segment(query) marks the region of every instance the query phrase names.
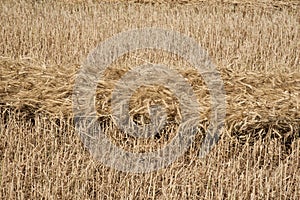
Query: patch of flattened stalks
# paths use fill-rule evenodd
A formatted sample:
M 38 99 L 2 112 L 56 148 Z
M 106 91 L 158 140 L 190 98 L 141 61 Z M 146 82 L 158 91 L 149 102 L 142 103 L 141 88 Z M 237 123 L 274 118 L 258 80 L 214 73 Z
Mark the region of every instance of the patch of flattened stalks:
M 280 138 L 285 145 L 289 145 L 293 139 L 300 138 L 300 114 L 299 110 L 300 102 L 300 74 L 296 72 L 292 73 L 266 72 L 240 72 L 232 71 L 223 68 L 219 68 L 225 86 L 226 96 L 226 132 L 231 137 L 236 137 L 242 142 L 248 142 L 252 143 L 259 138 Z M 0 65 L 1 72 L 0 81 L 0 109 L 2 113 L 9 109 L 13 109 L 18 110 L 21 115 L 29 120 L 33 120 L 35 115 L 42 114 L 51 118 L 72 117 L 72 93 L 75 79 L 79 66 L 46 66 L 29 59 L 13 60 L 6 58 L 0 58 Z M 160 86 L 153 86 L 149 87 L 141 87 L 132 96 L 130 103 L 130 114 L 137 124 L 149 123 L 149 106 L 155 104 L 159 104 L 165 107 L 168 113 L 167 123 L 170 127 L 174 127 L 180 123 L 180 109 L 178 100 L 166 87 Z M 99 114 L 99 119 L 106 121 L 110 121 L 111 111 L 110 107 L 111 95 L 115 81 L 119 79 L 129 68 L 122 69 L 112 68 L 106 74 L 107 81 L 99 82 L 97 93 L 97 110 Z M 201 108 L 201 119 L 203 119 L 199 127 L 200 132 L 205 132 L 210 115 L 209 93 L 200 75 L 189 69 L 184 70 L 182 69 L 177 71 L 187 79 L 193 88 Z
M 253 142 L 259 138 L 280 138 L 286 144 L 290 144 L 292 139 L 300 137 L 300 114 L 299 110 L 300 94 L 300 75 L 298 72 L 285 74 L 274 72 L 262 73 L 246 72 L 242 74 L 236 75 L 232 72 L 229 79 L 226 80 L 225 86 L 227 94 L 227 116 L 226 121 L 232 135 L 236 136 L 243 142 Z
M 1 73 L 0 80 L 0 105 L 3 107 L 11 107 L 23 112 L 26 115 L 33 115 L 37 113 L 44 113 L 53 116 L 64 116 L 70 112 L 71 99 L 76 67 L 50 66 L 46 66 L 31 59 L 14 60 L 6 58 L 0 58 Z

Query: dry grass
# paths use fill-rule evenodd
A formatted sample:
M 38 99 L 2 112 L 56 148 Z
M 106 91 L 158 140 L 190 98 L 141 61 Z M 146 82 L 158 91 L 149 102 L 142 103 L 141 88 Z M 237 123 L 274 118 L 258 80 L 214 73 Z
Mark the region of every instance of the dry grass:
M 300 65 L 299 14 L 300 4 L 296 1 L 269 1 L 209 2 L 179 1 L 175 3 L 165 2 L 147 3 L 140 1 L 128 3 L 117 1 L 112 3 L 76 1 L 27 1 L 13 2 L 6 0 L 0 5 L 0 19 L 1 23 L 0 40 L 0 197 L 4 199 L 199 199 L 300 199 L 300 193 L 300 111 Z M 92 159 L 90 155 L 84 148 L 74 128 L 72 112 L 72 94 L 75 76 L 88 53 L 102 41 L 121 31 L 148 26 L 152 26 L 175 30 L 193 37 L 205 48 L 220 71 L 226 89 L 226 123 L 220 142 L 206 158 L 198 160 L 197 155 L 201 141 L 207 127 L 210 112 L 209 93 L 201 77 L 193 70 L 192 66 L 180 57 L 163 52 L 148 50 L 130 53 L 119 58 L 105 73 L 105 79 L 99 83 L 97 93 L 97 109 L 100 119 L 110 125 L 110 96 L 115 83 L 123 74 L 134 66 L 150 62 L 170 65 L 189 81 L 193 88 L 200 104 L 202 121 L 196 141 L 185 154 L 168 167 L 152 173 L 142 174 L 123 173 L 106 167 Z M 166 105 L 171 126 L 178 123 L 180 116 L 175 97 L 164 87 L 154 86 L 137 90 L 131 100 L 131 113 L 137 122 L 148 121 L 147 106 L 154 102 Z M 117 144 L 132 151 L 147 151 L 159 148 L 168 141 L 168 136 L 172 136 L 170 129 L 165 129 L 160 135 L 145 141 L 122 135 L 113 125 L 105 126 L 106 131 Z

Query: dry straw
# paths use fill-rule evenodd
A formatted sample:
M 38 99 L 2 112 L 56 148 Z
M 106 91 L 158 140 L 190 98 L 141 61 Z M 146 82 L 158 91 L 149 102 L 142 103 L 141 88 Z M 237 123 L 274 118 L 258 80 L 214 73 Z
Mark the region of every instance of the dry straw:
M 264 137 L 267 135 L 272 137 L 287 138 L 294 136 L 299 137 L 299 125 L 300 121 L 299 105 L 300 77 L 299 73 L 261 72 L 236 72 L 225 69 L 221 69 L 221 75 L 225 85 L 226 95 L 226 128 L 229 135 L 236 136 L 244 141 L 260 136 Z M 2 72 L 0 89 L 1 93 L 1 107 L 8 107 L 20 110 L 25 116 L 33 118 L 37 113 L 43 113 L 53 117 L 67 117 L 72 116 L 72 95 L 77 67 L 50 67 L 44 68 L 40 66 L 33 60 L 14 60 L 2 58 L 1 60 Z M 180 110 L 176 99 L 167 88 L 160 86 L 142 88 L 134 94 L 130 105 L 131 115 L 137 121 L 147 121 L 149 106 L 155 103 L 160 104 L 167 107 L 168 113 L 168 122 L 176 124 L 180 123 Z M 109 119 L 111 114 L 110 106 L 111 94 L 114 88 L 114 84 L 129 68 L 123 67 L 132 64 L 134 59 L 127 58 L 120 59 L 116 64 L 108 69 L 106 75 L 106 80 L 100 81 L 97 92 L 97 109 L 100 117 Z M 204 124 L 208 121 L 210 112 L 209 93 L 200 75 L 195 72 L 192 67 L 179 70 L 182 75 L 188 79 L 198 98 L 202 112 L 200 113 Z M 171 58 L 166 55 L 161 57 L 165 63 L 170 63 Z M 122 63 L 123 69 L 117 66 Z M 156 58 L 152 54 L 152 59 Z M 137 61 L 138 64 L 144 62 Z M 162 55 L 161 52 L 156 55 Z
M 56 3 L 23 1 L 13 4 L 6 0 L 1 9 L 1 15 L 3 22 L 0 51 L 3 55 L 0 59 L 1 72 L 0 87 L 0 103 L 2 110 L 8 108 L 17 109 L 30 119 L 39 113 L 43 113 L 50 117 L 72 117 L 72 95 L 76 73 L 89 52 L 100 42 L 116 33 L 132 28 L 139 28 L 147 26 L 156 26 L 181 32 L 193 37 L 206 49 L 221 73 L 225 85 L 227 110 L 226 123 L 226 132 L 231 136 L 236 136 L 244 142 L 251 139 L 262 136 L 278 137 L 287 140 L 294 137 L 299 137 L 299 92 L 300 88 L 299 61 L 299 20 L 298 3 L 293 1 L 286 2 L 280 1 L 269 3 L 257 1 L 243 1 L 232 3 L 213 2 L 199 2 L 199 4 L 184 5 L 168 3 L 164 4 L 122 3 L 90 3 L 71 1 L 60 1 Z M 200 75 L 196 73 L 190 65 L 176 55 L 170 55 L 164 52 L 141 51 L 132 53 L 124 56 L 114 63 L 106 73 L 106 79 L 99 82 L 97 94 L 97 110 L 101 119 L 110 120 L 110 96 L 116 80 L 132 67 L 150 62 L 163 64 L 173 67 L 183 76 L 188 79 L 196 94 L 201 108 L 202 128 L 207 126 L 210 110 L 209 93 Z M 178 124 L 180 120 L 180 110 L 176 103 L 176 98 L 164 87 L 156 86 L 151 88 L 143 88 L 133 96 L 130 107 L 132 117 L 141 122 L 149 120 L 147 110 L 153 102 L 166 106 L 170 123 Z
M 150 1 L 107 2 L 74 0 L 48 1 L 15 1 L 4 0 L 0 7 L 0 162 L 0 199 L 98 199 L 277 199 L 299 199 L 300 133 L 300 96 L 299 31 L 300 5 L 298 1 L 212 1 L 190 2 Z M 210 104 L 210 94 L 200 75 L 183 58 L 164 52 L 147 50 L 129 53 L 115 61 L 105 73 L 105 80 L 99 80 L 97 91 L 97 110 L 106 132 L 118 145 L 134 152 L 150 151 L 159 148 L 168 142 L 180 120 L 180 108 L 178 108 L 177 99 L 168 89 L 162 86 L 142 87 L 133 94 L 130 105 L 130 113 L 136 122 L 142 124 L 149 120 L 148 106 L 156 102 L 167 107 L 169 124 L 166 128 L 149 140 L 135 140 L 129 136 L 121 134 L 112 123 L 110 101 L 115 82 L 129 70 L 135 66 L 147 63 L 160 63 L 171 67 L 188 80 L 198 99 L 201 110 L 201 120 L 196 141 L 185 155 L 168 167 L 150 174 L 131 174 L 119 172 L 94 161 L 82 145 L 74 130 L 72 107 L 72 95 L 76 75 L 88 53 L 105 39 L 117 33 L 133 28 L 139 28 L 153 26 L 177 31 L 195 38 L 209 54 L 221 74 L 226 89 L 226 121 L 221 140 L 205 159 L 198 159 L 196 152 L 209 124 Z

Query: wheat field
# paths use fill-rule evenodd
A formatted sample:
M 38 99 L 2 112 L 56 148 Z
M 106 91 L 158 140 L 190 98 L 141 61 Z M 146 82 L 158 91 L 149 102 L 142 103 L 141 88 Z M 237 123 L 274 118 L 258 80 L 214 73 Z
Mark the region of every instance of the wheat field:
M 219 1 L 101 1 L 67 0 L 51 1 L 37 0 L 17 1 L 3 0 L 0 5 L 0 177 L 0 199 L 300 199 L 300 193 L 300 31 L 300 3 L 296 1 L 261 1 L 257 0 Z M 116 82 L 135 66 L 150 63 L 161 63 L 170 66 L 188 81 L 194 91 L 201 109 L 201 122 L 194 141 L 185 153 L 168 166 L 153 172 L 143 173 L 135 173 L 123 172 L 107 166 L 95 159 L 84 146 L 75 128 L 72 106 L 72 97 L 76 76 L 87 56 L 97 45 L 116 34 L 129 30 L 147 27 L 155 27 L 179 32 L 195 39 L 207 53 L 220 73 L 226 93 L 226 117 L 219 142 L 205 158 L 198 158 L 199 148 L 207 131 L 211 109 L 209 98 L 210 94 L 202 76 L 198 74 L 191 64 L 179 56 L 164 51 L 147 49 L 131 52 L 118 58 L 105 72 L 104 79 L 98 82 L 96 94 L 96 109 L 105 133 L 117 145 L 131 152 L 155 151 L 167 144 L 174 135 L 177 126 L 180 121 L 180 110 L 176 99 L 167 88 L 155 85 L 141 88 L 134 92 L 130 102 L 130 114 L 136 122 L 142 125 L 149 119 L 149 105 L 154 102 L 165 105 L 168 115 L 168 126 L 154 137 L 146 139 L 137 139 L 120 131 L 113 123 L 111 116 L 111 96 Z

